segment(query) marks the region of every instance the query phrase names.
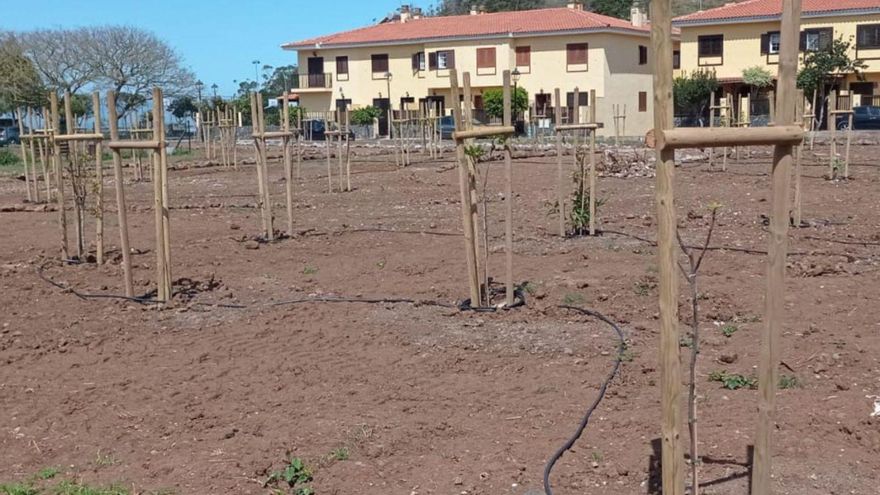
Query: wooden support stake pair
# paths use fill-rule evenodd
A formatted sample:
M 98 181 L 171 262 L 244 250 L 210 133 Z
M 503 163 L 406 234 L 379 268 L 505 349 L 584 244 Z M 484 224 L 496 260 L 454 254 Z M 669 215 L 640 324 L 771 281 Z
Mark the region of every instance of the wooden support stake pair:
M 624 103 L 622 113 L 621 113 L 621 104 L 612 105 L 615 130 L 615 146 L 620 147 L 620 139 L 621 135 L 626 136 L 626 106 Z
M 259 193 L 259 202 L 263 235 L 267 241 L 274 241 L 274 230 L 271 198 L 268 177 L 267 155 L 262 93 L 251 93 L 250 98 L 253 126 L 253 136 L 256 153 L 256 168 Z
M 131 261 L 121 153 L 122 149 L 146 149 L 152 151 L 151 158 L 152 163 L 156 243 L 157 301 L 170 302 L 173 296 L 173 287 L 170 236 L 170 220 L 169 193 L 167 171 L 167 155 L 164 122 L 164 97 L 161 88 L 154 88 L 152 94 L 153 103 L 152 116 L 152 140 L 119 140 L 119 120 L 116 108 L 116 94 L 112 90 L 107 93 L 108 114 L 111 140 L 107 146 L 112 151 L 114 170 L 118 216 L 120 227 L 120 241 L 123 258 L 123 267 L 126 295 L 132 298 L 133 292 L 132 270 Z
M 675 240 L 677 227 L 674 200 L 674 147 L 658 140 L 657 182 L 656 193 L 658 228 L 660 327 L 661 406 L 662 410 L 662 492 L 666 495 L 684 495 L 684 455 L 680 435 L 681 376 L 679 350 L 678 307 L 678 282 Z M 783 319 L 785 291 L 785 271 L 789 217 L 788 205 L 794 142 L 782 141 L 774 147 L 770 212 L 770 234 L 765 302 L 766 306 L 765 329 L 762 339 L 758 377 L 758 416 L 751 493 L 757 495 L 771 495 L 771 435 L 774 428 L 775 400 L 780 358 L 779 339 Z M 653 78 L 655 103 L 654 113 L 655 134 L 662 134 L 673 127 L 672 100 L 672 53 L 671 0 L 656 0 L 652 5 L 651 40 L 656 55 Z M 777 104 L 777 124 L 790 127 L 795 121 L 795 80 L 797 64 L 801 0 L 783 0 Z M 679 143 L 706 145 L 718 144 L 710 140 L 684 139 Z M 739 129 L 738 133 L 747 133 L 753 129 Z M 692 129 L 700 138 L 701 129 Z M 726 143 L 744 144 L 729 139 Z M 744 143 L 754 143 L 748 138 Z

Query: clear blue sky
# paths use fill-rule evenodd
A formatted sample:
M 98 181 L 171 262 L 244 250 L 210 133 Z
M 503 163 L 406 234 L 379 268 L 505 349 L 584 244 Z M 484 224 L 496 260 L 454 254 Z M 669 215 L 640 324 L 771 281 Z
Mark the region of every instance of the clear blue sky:
M 70 27 L 107 24 L 131 25 L 152 31 L 176 48 L 186 63 L 207 86 L 217 83 L 220 95 L 229 96 L 238 88 L 232 81 L 254 78 L 253 59 L 272 66 L 295 63 L 295 53 L 281 50 L 282 43 L 364 26 L 383 17 L 405 2 L 428 8 L 430 1 L 419 2 L 395 0 L 295 0 L 286 2 L 263 0 L 138 0 L 7 0 L 0 9 L 0 29 L 18 31 L 39 28 Z

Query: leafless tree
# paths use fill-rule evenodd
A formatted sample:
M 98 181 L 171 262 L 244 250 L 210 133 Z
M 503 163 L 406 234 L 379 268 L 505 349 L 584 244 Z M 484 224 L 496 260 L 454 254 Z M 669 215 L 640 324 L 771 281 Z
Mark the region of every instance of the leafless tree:
M 94 72 L 92 66 L 83 56 L 83 48 L 86 43 L 86 29 L 45 29 L 21 33 L 19 37 L 24 54 L 30 59 L 46 86 L 58 89 L 60 94 L 65 90 L 75 93 L 89 84 L 94 79 Z
M 161 86 L 167 95 L 172 96 L 188 92 L 193 87 L 195 79 L 194 74 L 184 66 L 180 57 L 171 46 L 151 32 L 129 26 L 100 26 L 87 28 L 82 56 L 89 66 L 96 84 L 107 89 L 112 89 L 121 95 L 134 95 L 119 100 L 121 115 L 142 104 L 144 100 L 154 86 Z

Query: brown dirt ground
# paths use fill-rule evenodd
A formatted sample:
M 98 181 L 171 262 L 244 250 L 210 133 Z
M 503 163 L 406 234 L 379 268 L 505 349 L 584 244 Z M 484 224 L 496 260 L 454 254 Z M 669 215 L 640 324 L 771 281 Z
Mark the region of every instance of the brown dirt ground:
M 57 255 L 58 232 L 55 212 L 0 213 L 0 308 L 0 482 L 20 480 L 47 466 L 61 466 L 65 475 L 93 483 L 120 482 L 140 493 L 163 489 L 179 494 L 270 493 L 260 483 L 291 454 L 313 466 L 316 494 L 524 494 L 540 488 L 544 461 L 572 432 L 612 364 L 616 342 L 608 326 L 555 307 L 566 299 L 603 312 L 622 325 L 630 345 L 620 373 L 576 448 L 563 457 L 552 476 L 556 493 L 639 494 L 656 492 L 656 477 L 651 477 L 652 443 L 659 435 L 658 342 L 655 248 L 634 238 L 608 234 L 596 238 L 558 239 L 545 203 L 555 198 L 555 160 L 549 156 L 515 161 L 516 279 L 533 283 L 527 308 L 492 314 L 460 313 L 451 309 L 400 304 L 266 304 L 318 294 L 453 301 L 466 296 L 462 243 L 461 232 L 457 171 L 448 163 L 425 162 L 399 170 L 388 155 L 354 162 L 354 192 L 327 194 L 324 161 L 306 161 L 296 187 L 296 237 L 253 250 L 240 241 L 259 230 L 254 169 L 190 168 L 171 172 L 173 275 L 203 282 L 215 278 L 221 286 L 195 296 L 194 302 L 246 303 L 247 309 L 215 308 L 183 302 L 162 310 L 113 300 L 82 300 L 45 283 L 35 272 L 40 263 Z M 781 374 L 795 376 L 800 386 L 779 392 L 773 473 L 777 494 L 880 494 L 880 418 L 869 419 L 874 395 L 880 395 L 880 306 L 877 302 L 880 235 L 876 146 L 856 146 L 851 182 L 823 181 L 825 148 L 818 147 L 805 168 L 805 218 L 812 225 L 791 232 Z M 706 495 L 747 494 L 747 450 L 753 439 L 757 391 L 727 390 L 707 378 L 715 370 L 754 375 L 762 326 L 765 255 L 717 249 L 708 254 L 700 277 L 704 340 L 699 374 L 701 450 Z M 766 149 L 723 172 L 709 171 L 704 161 L 677 168 L 677 206 L 684 239 L 699 244 L 706 229 L 705 205 L 714 200 L 723 204 L 713 245 L 766 250 L 769 153 Z M 605 178 L 599 180 L 601 228 L 654 238 L 653 178 Z M 153 278 L 151 184 L 128 185 L 136 280 L 140 291 L 149 291 Z M 65 267 L 50 259 L 45 275 L 87 293 L 122 293 L 119 262 Z M 491 164 L 491 272 L 503 279 L 502 164 Z M 282 168 L 271 163 L 277 228 L 285 226 Z M 21 180 L 0 179 L 0 205 L 21 202 L 25 192 Z M 107 242 L 115 249 L 117 235 L 113 195 L 108 189 Z M 350 459 L 332 460 L 331 450 L 348 447 Z M 686 288 L 682 285 L 682 330 L 687 329 Z M 723 322 L 739 328 L 729 339 L 719 331 Z

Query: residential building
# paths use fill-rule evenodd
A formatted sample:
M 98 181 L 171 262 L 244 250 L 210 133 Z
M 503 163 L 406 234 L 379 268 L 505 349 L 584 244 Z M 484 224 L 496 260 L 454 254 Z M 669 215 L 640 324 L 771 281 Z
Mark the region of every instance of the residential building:
M 780 47 L 781 0 L 748 0 L 679 17 L 673 20 L 673 25 L 680 30 L 681 71 L 713 70 L 727 93 L 742 94 L 750 90 L 743 84 L 743 70 L 756 66 L 766 68 L 776 77 Z M 880 0 L 803 0 L 800 39 L 800 53 L 827 49 L 833 39 L 841 38 L 853 43 L 851 56 L 868 64 L 860 77 L 855 74 L 841 74 L 829 89 L 850 90 L 864 100 L 880 93 L 877 88 L 880 77 Z
M 585 11 L 580 3 L 571 3 L 568 7 L 497 13 L 472 12 L 470 16 L 424 17 L 406 6 L 396 15 L 379 24 L 282 45 L 284 49 L 297 51 L 300 71 L 297 93 L 302 106 L 310 111 L 328 111 L 347 104 L 355 108 L 372 105 L 386 110 L 390 102 L 395 108 L 419 109 L 421 105 L 434 105 L 448 113 L 450 93 L 449 72 L 454 68 L 461 74 L 469 71 L 474 95 L 472 106 L 478 113 L 482 108 L 482 91 L 501 87 L 503 70 L 516 70 L 520 75 L 516 85 L 528 91 L 531 109 L 524 118 L 553 114 L 555 88 L 561 88 L 564 107 L 572 107 L 574 89 L 578 87 L 581 106 L 591 105 L 588 92 L 595 89 L 598 120 L 605 122 L 604 134 L 613 134 L 612 103 L 627 108 L 626 129 L 628 135 L 643 135 L 652 125 L 650 32 L 645 15 L 635 8 L 631 21 L 613 18 Z

